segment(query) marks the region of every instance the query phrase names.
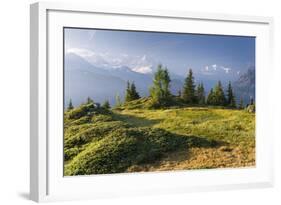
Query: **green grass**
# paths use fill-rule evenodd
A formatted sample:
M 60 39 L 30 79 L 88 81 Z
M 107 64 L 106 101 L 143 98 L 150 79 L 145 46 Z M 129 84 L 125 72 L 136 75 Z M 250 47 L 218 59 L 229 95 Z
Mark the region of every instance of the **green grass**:
M 176 109 L 154 110 L 143 110 L 145 109 L 127 110 L 119 111 L 119 114 L 125 118 L 131 126 L 142 126 L 144 123 L 153 128 L 161 128 L 174 133 L 185 135 L 193 135 L 205 137 L 209 139 L 220 140 L 230 143 L 235 144 L 251 143 L 254 142 L 255 124 L 255 114 L 249 113 L 242 110 L 219 109 L 213 108 L 198 108 L 180 108 Z M 150 123 L 146 122 L 149 118 Z M 141 119 L 145 119 L 143 123 Z
M 65 175 L 82 175 L 115 173 L 137 171 L 192 169 L 227 167 L 253 166 L 255 162 L 255 114 L 242 110 L 227 109 L 211 107 L 185 107 L 181 105 L 163 109 L 151 109 L 149 105 L 150 99 L 145 98 L 128 103 L 116 109 L 110 111 L 94 109 L 91 105 L 84 105 L 69 112 L 65 112 L 64 137 Z

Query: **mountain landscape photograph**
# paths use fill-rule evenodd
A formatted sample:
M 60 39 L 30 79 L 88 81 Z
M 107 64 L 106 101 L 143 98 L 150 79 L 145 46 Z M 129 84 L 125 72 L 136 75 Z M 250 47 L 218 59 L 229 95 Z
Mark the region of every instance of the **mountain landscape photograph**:
M 64 27 L 64 34 L 64 176 L 70 176 L 104 174 L 202 169 L 254 167 L 256 162 L 255 155 L 255 37 L 247 36 L 236 36 L 163 32 L 114 30 Z

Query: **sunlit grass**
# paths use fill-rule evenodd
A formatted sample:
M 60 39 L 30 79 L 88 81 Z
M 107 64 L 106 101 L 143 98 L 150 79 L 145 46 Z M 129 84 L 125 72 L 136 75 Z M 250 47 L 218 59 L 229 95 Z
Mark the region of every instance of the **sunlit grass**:
M 244 110 L 226 109 L 212 107 L 178 107 L 163 109 L 151 109 L 142 105 L 150 102 L 146 99 L 141 99 L 109 112 L 90 114 L 86 108 L 72 111 L 70 114 L 66 113 L 65 118 L 65 158 L 66 164 L 65 175 L 76 175 L 144 171 L 193 169 L 255 166 L 255 114 Z M 88 115 L 79 115 L 82 111 Z M 74 116 L 73 119 L 68 116 Z

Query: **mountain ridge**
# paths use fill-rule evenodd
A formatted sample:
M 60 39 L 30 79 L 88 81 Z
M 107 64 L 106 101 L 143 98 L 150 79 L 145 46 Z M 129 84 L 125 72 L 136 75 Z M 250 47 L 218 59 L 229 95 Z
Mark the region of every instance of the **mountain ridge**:
M 67 53 L 65 56 L 65 97 L 65 107 L 71 98 L 73 103 L 76 106 L 84 102 L 88 96 L 96 101 L 101 103 L 107 99 L 111 105 L 115 105 L 115 97 L 117 94 L 122 98 L 124 98 L 127 80 L 128 81 L 134 82 L 140 95 L 144 97 L 149 95 L 149 88 L 152 84 L 153 80 L 153 73 L 140 73 L 133 70 L 127 66 L 120 66 L 112 68 L 108 67 L 99 67 L 92 64 L 80 56 L 73 53 Z M 246 73 L 239 75 L 239 78 L 233 82 L 234 92 L 237 96 L 236 100 L 238 105 L 241 97 L 247 105 L 250 101 L 250 97 L 255 98 L 255 72 L 254 67 L 250 67 Z M 181 90 L 183 86 L 185 76 L 181 77 L 180 75 L 170 72 L 171 80 L 171 93 L 177 96 L 180 89 Z M 206 97 L 209 91 L 218 81 L 207 76 L 199 75 L 200 76 L 195 76 L 196 84 L 203 82 L 205 87 Z M 222 82 L 225 87 L 229 81 L 222 79 Z

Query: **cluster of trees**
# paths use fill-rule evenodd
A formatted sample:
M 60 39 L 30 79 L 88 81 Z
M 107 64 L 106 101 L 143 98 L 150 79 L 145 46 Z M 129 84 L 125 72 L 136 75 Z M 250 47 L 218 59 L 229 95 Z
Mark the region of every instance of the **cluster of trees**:
M 190 69 L 186 78 L 185 79 L 183 88 L 179 92 L 179 98 L 181 98 L 184 103 L 192 105 L 206 105 L 225 106 L 233 108 L 237 107 L 236 106 L 236 102 L 232 87 L 231 82 L 229 82 L 226 95 L 225 95 L 223 87 L 219 80 L 215 87 L 211 89 L 206 99 L 204 86 L 202 82 L 197 85 L 196 86 L 193 74 L 192 69 Z M 154 76 L 152 88 L 151 86 L 150 91 L 150 95 L 152 98 L 154 104 L 160 106 L 169 104 L 171 100 L 170 84 L 171 80 L 167 68 L 163 68 L 162 65 L 159 65 L 156 72 Z
M 105 100 L 101 106 L 100 105 L 99 103 L 95 103 L 90 97 L 87 97 L 86 102 L 81 104 L 88 104 L 92 103 L 93 104 L 98 108 L 109 109 L 111 108 L 110 104 L 108 100 Z M 69 111 L 73 109 L 74 109 L 73 102 L 72 104 L 72 99 L 70 98 L 67 108 L 67 111 Z
M 209 105 L 226 106 L 234 108 L 236 107 L 236 102 L 232 87 L 231 83 L 229 82 L 226 93 L 226 96 L 223 89 L 223 87 L 220 81 L 219 80 L 215 87 L 211 89 L 208 95 L 206 102 Z
M 187 76 L 184 82 L 183 88 L 179 90 L 177 98 L 186 104 L 193 105 L 203 105 L 226 106 L 232 108 L 243 108 L 243 100 L 241 99 L 238 107 L 236 104 L 236 100 L 231 83 L 229 82 L 225 93 L 221 81 L 218 82 L 210 91 L 206 97 L 205 93 L 205 89 L 202 82 L 197 85 L 196 86 L 195 82 L 192 69 L 189 69 Z M 149 90 L 150 96 L 152 99 L 153 106 L 158 107 L 171 105 L 173 102 L 173 97 L 170 90 L 170 86 L 171 80 L 167 67 L 163 67 L 160 63 L 158 66 L 153 79 L 153 83 Z M 124 102 L 129 102 L 140 98 L 139 94 L 134 83 L 129 81 L 128 81 L 125 93 L 125 97 Z M 116 102 L 115 106 L 117 107 L 122 105 L 122 101 L 118 93 L 116 96 Z M 110 109 L 110 105 L 108 100 L 106 100 L 101 107 L 106 109 Z M 70 99 L 67 109 L 68 110 L 74 109 L 71 99 Z M 88 97 L 87 99 L 87 103 L 95 103 L 92 99 Z
M 201 83 L 197 86 L 196 87 L 195 83 L 192 70 L 190 69 L 186 78 L 185 79 L 185 80 L 182 92 L 180 90 L 181 95 L 178 96 L 181 97 L 185 103 L 190 104 L 201 104 L 201 105 L 205 104 L 205 92 L 203 83 Z
M 139 99 L 140 97 L 140 96 L 136 90 L 136 87 L 133 81 L 131 84 L 129 80 L 127 83 L 127 85 L 125 97 L 125 102 L 129 102 L 133 100 Z

